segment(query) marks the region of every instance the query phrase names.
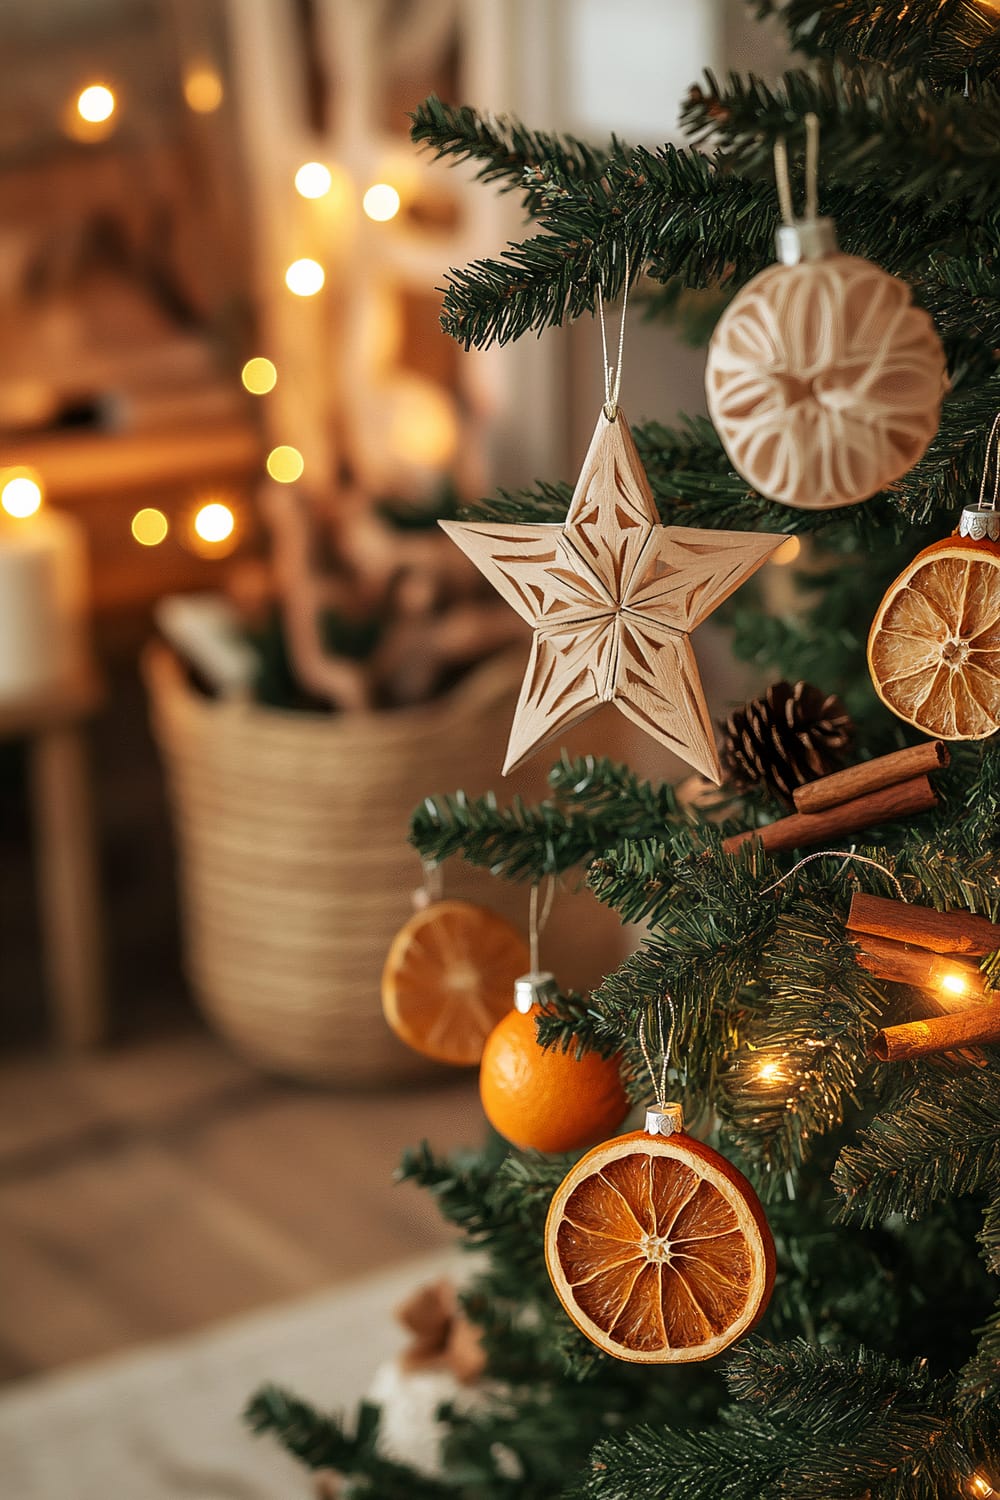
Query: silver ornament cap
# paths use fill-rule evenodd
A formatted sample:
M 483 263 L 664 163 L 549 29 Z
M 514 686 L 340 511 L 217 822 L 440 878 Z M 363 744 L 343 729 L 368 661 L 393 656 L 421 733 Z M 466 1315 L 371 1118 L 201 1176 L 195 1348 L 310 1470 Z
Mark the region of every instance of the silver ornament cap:
M 784 265 L 793 266 L 804 262 L 818 260 L 837 252 L 838 247 L 833 219 L 826 217 L 798 220 L 791 224 L 781 224 L 776 233 L 776 251 L 778 260 Z
M 644 1128 L 646 1133 L 653 1136 L 667 1137 L 683 1131 L 683 1110 L 681 1105 L 677 1103 L 662 1102 L 647 1108 Z
M 514 991 L 514 1003 L 516 1010 L 522 1014 L 528 1014 L 536 1004 L 543 1004 L 558 997 L 559 992 L 555 977 L 550 971 L 525 974 L 515 980 Z
M 1000 541 L 1000 511 L 986 506 L 977 505 L 964 507 L 959 524 L 959 535 L 975 540 Z

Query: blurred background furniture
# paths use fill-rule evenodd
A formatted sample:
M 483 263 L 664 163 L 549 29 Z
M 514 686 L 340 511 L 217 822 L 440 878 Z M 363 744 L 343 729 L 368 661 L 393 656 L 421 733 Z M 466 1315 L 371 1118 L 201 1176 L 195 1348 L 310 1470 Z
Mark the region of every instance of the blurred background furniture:
M 30 767 L 31 803 L 43 945 L 43 962 L 48 984 L 53 1031 L 61 1045 L 81 1048 L 100 1042 L 107 1034 L 108 1014 L 100 876 L 87 739 L 88 724 L 103 702 L 103 691 L 94 671 L 83 668 L 74 679 L 27 698 L 0 703 L 0 740 L 22 739 L 27 742 Z

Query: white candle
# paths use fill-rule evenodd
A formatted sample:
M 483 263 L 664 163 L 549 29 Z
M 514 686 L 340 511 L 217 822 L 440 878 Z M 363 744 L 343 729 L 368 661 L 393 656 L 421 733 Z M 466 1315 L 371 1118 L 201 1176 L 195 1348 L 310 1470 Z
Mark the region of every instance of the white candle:
M 86 569 L 83 530 L 78 521 L 65 514 L 44 510 L 19 520 L 0 515 L 0 702 L 8 703 L 52 690 L 78 673 L 86 660 Z

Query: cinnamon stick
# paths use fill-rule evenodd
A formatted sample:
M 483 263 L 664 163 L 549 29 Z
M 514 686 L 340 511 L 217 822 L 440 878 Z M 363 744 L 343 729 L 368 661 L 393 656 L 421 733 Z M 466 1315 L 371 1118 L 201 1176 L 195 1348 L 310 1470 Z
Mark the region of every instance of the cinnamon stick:
M 885 1028 L 877 1033 L 871 1042 L 871 1052 L 882 1061 L 901 1061 L 925 1055 L 955 1050 L 975 1044 L 1000 1043 L 1000 1003 L 994 1002 L 958 1012 Z
M 935 909 L 859 892 L 853 896 L 846 926 L 849 931 L 873 935 L 915 945 L 938 954 L 954 953 L 980 957 L 1000 949 L 1000 925 L 984 917 L 961 911 L 941 912 Z
M 748 830 L 731 836 L 722 843 L 723 850 L 729 854 L 751 839 L 758 839 L 765 850 L 772 853 L 834 840 L 842 836 L 894 819 L 927 811 L 936 805 L 938 797 L 925 774 L 901 783 L 890 785 L 814 813 L 795 813 L 762 828 Z
M 972 961 L 961 958 L 947 958 L 919 947 L 911 947 L 881 936 L 862 933 L 856 935 L 858 965 L 878 978 L 935 991 L 935 996 L 945 1008 L 955 1001 L 965 1002 L 972 998 L 981 998 L 985 992 L 983 975 Z
M 815 813 L 884 787 L 907 781 L 918 775 L 948 766 L 951 753 L 942 741 L 931 741 L 870 760 L 820 778 L 795 789 L 793 795 L 796 811 L 804 813 Z

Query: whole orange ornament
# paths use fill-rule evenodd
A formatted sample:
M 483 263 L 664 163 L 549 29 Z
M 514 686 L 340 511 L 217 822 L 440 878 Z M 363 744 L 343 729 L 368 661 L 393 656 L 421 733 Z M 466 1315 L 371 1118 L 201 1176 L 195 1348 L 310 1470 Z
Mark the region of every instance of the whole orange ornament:
M 588 1052 L 578 1059 L 574 1051 L 564 1052 L 557 1047 L 543 1050 L 537 1039 L 536 1024 L 541 1008 L 535 1002 L 525 1011 L 513 1008 L 493 1029 L 484 1048 L 480 1071 L 480 1093 L 484 1112 L 495 1129 L 516 1148 L 560 1153 L 591 1144 L 619 1126 L 630 1108 L 616 1061 Z

